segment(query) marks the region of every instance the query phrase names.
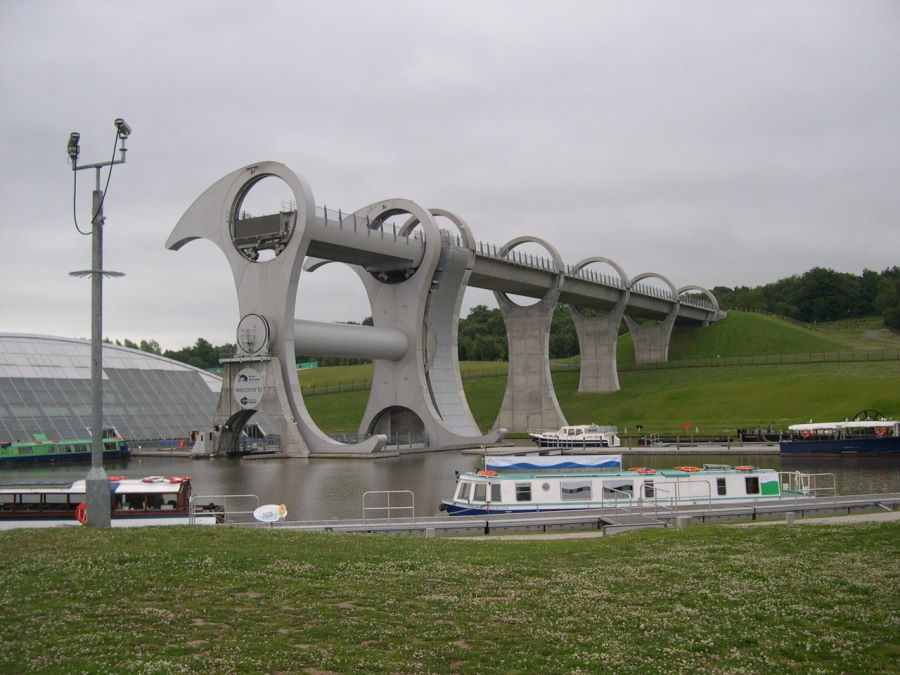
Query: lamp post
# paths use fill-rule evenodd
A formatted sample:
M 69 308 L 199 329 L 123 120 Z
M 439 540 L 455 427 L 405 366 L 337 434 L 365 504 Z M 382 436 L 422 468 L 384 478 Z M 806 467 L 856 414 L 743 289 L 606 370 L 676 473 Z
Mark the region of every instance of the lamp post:
M 105 193 L 101 188 L 101 168 L 107 166 L 112 170 L 112 165 L 124 163 L 126 158 L 125 141 L 131 133 L 131 127 L 122 119 L 115 119 L 116 143 L 120 157 L 116 160 L 115 149 L 111 161 L 82 165 L 78 165 L 80 133 L 74 132 L 70 135 L 67 149 L 74 173 L 84 169 L 94 169 L 96 173 L 96 186 L 93 192 L 92 209 L 92 269 L 72 272 L 71 276 L 80 277 L 91 276 L 91 468 L 86 478 L 86 525 L 98 527 L 109 527 L 111 523 L 111 509 L 110 486 L 103 464 L 103 404 L 102 381 L 102 280 L 104 276 L 121 277 L 122 273 L 103 270 L 102 244 L 104 219 L 103 208 Z

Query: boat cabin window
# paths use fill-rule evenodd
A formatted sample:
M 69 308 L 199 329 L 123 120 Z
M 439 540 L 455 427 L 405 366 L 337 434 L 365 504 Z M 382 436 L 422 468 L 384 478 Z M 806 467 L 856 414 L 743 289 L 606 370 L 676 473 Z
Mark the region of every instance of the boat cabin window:
M 501 502 L 501 483 L 491 483 L 491 502 Z
M 590 481 L 568 481 L 561 483 L 561 497 L 562 501 L 583 501 L 591 499 L 591 485 Z
M 602 495 L 603 499 L 631 498 L 634 489 L 633 485 L 633 481 L 613 480 L 603 480 Z
M 531 494 L 531 483 L 516 483 L 515 487 L 516 489 L 516 501 L 522 502 L 523 501 L 531 501 L 532 497 Z
M 745 476 L 746 494 L 759 494 L 760 492 L 759 478 L 756 476 Z
M 724 477 L 716 478 L 717 484 L 717 494 L 721 496 L 727 494 L 726 484 L 726 480 Z
M 475 483 L 473 492 L 472 501 L 479 502 L 486 502 L 487 483 Z
M 467 482 L 460 482 L 457 495 L 458 500 L 468 501 L 469 497 L 469 492 L 471 483 Z
M 644 497 L 651 498 L 655 497 L 654 481 L 650 480 L 646 480 L 644 484 Z

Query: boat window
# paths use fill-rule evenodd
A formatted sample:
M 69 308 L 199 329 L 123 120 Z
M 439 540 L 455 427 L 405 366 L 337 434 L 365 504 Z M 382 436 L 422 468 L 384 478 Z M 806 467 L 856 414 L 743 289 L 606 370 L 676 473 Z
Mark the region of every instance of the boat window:
M 588 481 L 570 481 L 561 483 L 561 499 L 564 501 L 586 501 L 591 499 L 591 483 Z
M 479 502 L 486 502 L 486 497 L 487 483 L 475 483 L 474 486 L 472 501 Z
M 501 502 L 501 483 L 491 483 L 491 502 Z
M 611 480 L 603 481 L 602 495 L 604 499 L 629 498 L 633 495 L 633 481 Z
M 746 490 L 746 494 L 759 494 L 760 490 L 759 479 L 757 476 L 749 476 L 745 478 Z
M 531 483 L 516 483 L 516 501 L 531 501 Z
M 644 497 L 651 498 L 655 497 L 654 481 L 650 480 L 646 480 L 644 484 Z
M 458 490 L 457 499 L 461 500 L 468 501 L 469 497 L 469 493 L 470 483 L 466 482 L 460 482 L 459 488 Z
M 33 448 L 30 446 L 20 446 L 18 450 L 18 454 L 21 455 L 31 455 L 33 452 Z
M 726 484 L 726 479 L 723 477 L 715 479 L 717 480 L 717 495 L 727 495 Z

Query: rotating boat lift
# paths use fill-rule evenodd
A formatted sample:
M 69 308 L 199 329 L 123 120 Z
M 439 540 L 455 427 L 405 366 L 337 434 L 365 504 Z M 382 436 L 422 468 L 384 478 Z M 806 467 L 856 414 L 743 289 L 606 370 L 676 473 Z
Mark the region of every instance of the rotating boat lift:
M 542 298 L 535 305 L 519 306 L 503 291 L 494 291 L 508 330 L 509 374 L 500 413 L 492 431 L 483 435 L 475 422 L 464 396 L 457 355 L 458 319 L 464 292 L 476 263 L 476 243 L 466 222 L 446 210 L 426 209 L 407 199 L 377 201 L 350 214 L 317 212 L 310 185 L 281 163 L 266 161 L 240 168 L 211 185 L 184 213 L 165 244 L 175 251 L 194 239 L 205 238 L 217 245 L 229 262 L 238 294 L 237 354 L 222 361 L 225 373 L 215 416 L 214 454 L 236 450 L 243 425 L 258 411 L 277 427 L 286 456 L 372 455 L 394 438 L 419 438 L 421 450 L 493 444 L 503 439 L 507 429 L 557 428 L 566 423 L 555 396 L 549 369 L 549 326 L 567 278 L 578 277 L 588 264 L 609 263 L 620 275 L 622 290 L 607 317 L 587 317 L 571 305 L 582 351 L 582 378 L 579 391 L 618 391 L 615 361 L 615 337 L 637 281 L 652 275 L 660 278 L 671 287 L 670 310 L 661 324 L 647 328 L 625 317 L 633 333 L 640 360 L 666 360 L 669 333 L 679 310 L 681 292 L 698 290 L 712 300 L 713 309 L 699 313 L 714 320 L 722 317 L 712 293 L 695 286 L 677 289 L 666 279 L 650 272 L 630 280 L 619 266 L 605 258 L 589 258 L 567 270 L 558 252 L 547 242 L 533 237 L 517 237 L 498 250 L 500 260 L 522 243 L 538 243 L 550 253 L 551 260 L 541 272 L 549 275 Z M 366 358 L 374 361 L 373 380 L 357 443 L 339 443 L 320 430 L 307 411 L 296 374 L 296 354 Z M 372 309 L 373 326 L 321 323 L 294 319 L 299 277 L 331 261 L 350 264 L 362 280 Z M 248 218 L 241 208 L 248 193 L 261 179 L 280 178 L 292 191 L 294 206 L 275 214 Z M 388 232 L 386 222 L 396 217 L 406 218 L 403 225 Z M 438 226 L 438 220 L 449 222 L 458 232 L 455 237 Z

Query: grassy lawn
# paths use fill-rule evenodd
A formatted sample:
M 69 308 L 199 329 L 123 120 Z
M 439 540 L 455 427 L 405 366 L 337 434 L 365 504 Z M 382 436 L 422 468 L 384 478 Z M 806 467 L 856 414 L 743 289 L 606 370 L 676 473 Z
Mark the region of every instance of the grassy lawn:
M 318 673 L 834 673 L 843 672 L 896 673 L 900 668 L 899 524 L 865 523 L 841 526 L 744 528 L 699 525 L 681 530 L 641 531 L 606 538 L 544 541 L 476 541 L 238 529 L 176 527 L 99 530 L 81 529 L 0 531 L 0 623 L 3 627 L 2 672 L 236 673 L 241 672 Z

